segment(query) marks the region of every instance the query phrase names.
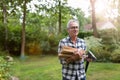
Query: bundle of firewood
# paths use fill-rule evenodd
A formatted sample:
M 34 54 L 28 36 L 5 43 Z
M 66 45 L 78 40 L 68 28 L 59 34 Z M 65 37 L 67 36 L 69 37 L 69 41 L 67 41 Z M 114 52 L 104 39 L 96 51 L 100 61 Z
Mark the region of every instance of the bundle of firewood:
M 58 58 L 63 58 L 67 61 L 65 62 L 68 63 L 68 64 L 79 60 L 81 59 L 81 55 L 80 57 L 79 54 L 75 54 L 75 50 L 76 51 L 78 50 L 75 48 L 70 47 L 66 46 L 65 46 L 63 47 L 62 48 L 61 52 L 58 56 L 60 57 Z M 81 49 L 83 53 L 84 51 L 85 53 L 85 51 Z

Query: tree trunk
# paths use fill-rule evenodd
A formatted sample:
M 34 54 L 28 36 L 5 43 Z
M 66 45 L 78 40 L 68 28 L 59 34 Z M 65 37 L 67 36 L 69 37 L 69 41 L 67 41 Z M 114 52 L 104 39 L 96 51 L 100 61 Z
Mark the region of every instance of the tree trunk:
M 21 58 L 24 58 L 25 56 L 25 27 L 26 15 L 26 0 L 25 0 L 23 10 L 23 17 L 22 30 L 22 37 L 21 50 Z
M 120 25 L 120 16 L 118 16 L 117 19 L 118 24 Z M 118 8 L 118 12 L 120 15 L 120 6 L 116 7 Z M 118 0 L 118 5 L 120 5 L 120 0 Z
M 3 8 L 3 22 L 5 29 L 5 37 L 4 48 L 7 52 L 8 51 L 8 47 L 7 43 L 8 39 L 8 34 L 7 21 L 7 14 L 6 5 L 3 3 L 2 2 L 3 6 L 2 4 Z
M 61 1 L 59 1 L 59 22 L 58 20 L 59 24 L 59 33 L 61 33 Z
M 96 22 L 95 11 L 95 0 L 90 0 L 91 5 L 92 9 L 92 23 L 93 33 L 95 37 L 99 37 L 96 26 Z

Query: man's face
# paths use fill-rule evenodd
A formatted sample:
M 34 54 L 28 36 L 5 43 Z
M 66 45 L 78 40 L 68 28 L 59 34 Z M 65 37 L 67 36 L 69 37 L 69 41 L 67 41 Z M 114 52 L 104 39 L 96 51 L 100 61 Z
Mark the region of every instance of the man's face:
M 74 22 L 71 22 L 70 25 L 69 29 L 68 27 L 68 32 L 70 37 L 74 37 L 78 35 L 79 31 L 79 29 L 78 25 L 79 27 L 78 23 Z

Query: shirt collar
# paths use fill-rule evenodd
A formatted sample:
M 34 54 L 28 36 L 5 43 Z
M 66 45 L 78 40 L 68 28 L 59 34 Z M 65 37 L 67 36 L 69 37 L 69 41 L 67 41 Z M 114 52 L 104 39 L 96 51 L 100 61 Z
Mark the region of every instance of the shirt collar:
M 70 42 L 72 42 L 72 41 L 70 36 L 67 37 Z M 76 41 L 77 43 L 78 41 L 78 36 Z

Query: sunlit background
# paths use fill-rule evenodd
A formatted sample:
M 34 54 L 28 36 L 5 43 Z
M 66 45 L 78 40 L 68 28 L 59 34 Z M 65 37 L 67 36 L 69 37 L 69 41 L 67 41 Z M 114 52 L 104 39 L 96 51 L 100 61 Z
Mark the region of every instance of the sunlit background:
M 96 0 L 95 5 L 95 10 L 97 15 L 102 15 L 100 16 L 108 17 L 113 19 L 117 17 L 119 14 L 118 13 L 118 9 L 117 9 L 119 5 L 118 4 L 118 0 L 115 0 L 115 4 L 117 5 L 113 6 L 112 5 L 112 1 L 114 0 Z M 90 5 L 90 0 L 68 0 L 68 5 L 73 7 L 76 8 L 80 8 L 85 12 L 86 16 L 89 16 L 90 15 L 89 11 L 91 4 Z
M 103 16 L 106 18 L 110 18 L 113 19 L 119 16 L 118 9 L 119 4 L 118 6 L 118 0 L 102 0 L 96 0 L 95 5 L 95 7 L 96 15 Z M 91 7 L 90 0 L 68 0 L 68 6 L 70 6 L 76 9 L 76 8 L 80 8 L 85 14 L 85 17 L 87 17 L 91 15 L 90 11 L 91 9 L 90 5 Z M 28 4 L 32 6 L 32 8 L 30 8 L 31 12 L 35 12 L 36 9 L 34 5 L 31 4 L 38 4 L 39 6 L 39 2 L 36 0 L 32 0 L 34 1 L 30 1 L 32 2 Z M 54 1 L 50 0 L 49 2 L 54 4 Z M 47 2 L 43 0 L 42 3 L 44 4 Z M 115 2 L 115 5 L 111 4 L 113 3 L 113 1 Z

